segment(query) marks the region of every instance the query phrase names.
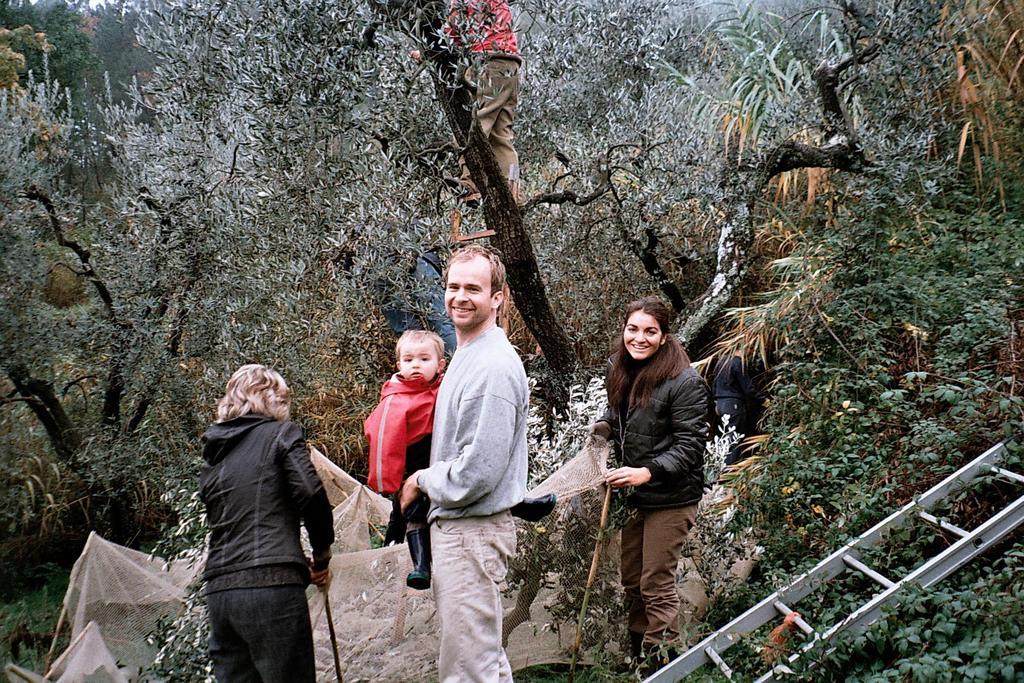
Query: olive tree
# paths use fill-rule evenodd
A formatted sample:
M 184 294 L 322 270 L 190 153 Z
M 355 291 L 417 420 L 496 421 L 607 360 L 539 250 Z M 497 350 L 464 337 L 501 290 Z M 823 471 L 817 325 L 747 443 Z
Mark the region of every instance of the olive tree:
M 181 468 L 195 462 L 196 438 L 228 373 L 242 362 L 265 361 L 283 368 L 301 400 L 336 380 L 344 363 L 346 390 L 376 385 L 384 371 L 390 338 L 379 313 L 389 289 L 406 285 L 410 253 L 446 243 L 453 201 L 441 179 L 463 153 L 485 196 L 481 215 L 508 263 L 515 304 L 556 376 L 601 358 L 623 301 L 658 288 L 682 314 L 682 339 L 691 343 L 742 286 L 765 189 L 778 175 L 808 166 L 872 173 L 929 138 L 929 111 L 908 115 L 913 96 L 895 96 L 903 70 L 926 50 L 933 14 L 878 2 L 805 12 L 778 7 L 780 19 L 742 5 L 724 13 L 660 0 L 571 0 L 554 5 L 524 1 L 517 8 L 526 75 L 517 126 L 527 199 L 518 207 L 472 123 L 472 97 L 459 72 L 473 57 L 452 47 L 443 33 L 446 2 L 348 2 L 257 0 L 243 4 L 166 0 L 143 14 L 137 38 L 155 62 L 150 79 L 127 86 L 128 101 L 98 103 L 113 174 L 98 197 L 60 177 L 74 122 L 57 120 L 54 88 L 5 96 L 3 206 L 5 288 L 2 313 L 7 410 L 34 417 L 57 460 L 86 486 L 89 515 L 103 514 L 122 539 L 130 536 L 141 487 L 154 463 Z M 55 262 L 72 268 L 87 287 L 85 298 L 64 309 L 44 299 L 42 285 Z M 423 63 L 409 57 L 415 48 L 427 55 Z

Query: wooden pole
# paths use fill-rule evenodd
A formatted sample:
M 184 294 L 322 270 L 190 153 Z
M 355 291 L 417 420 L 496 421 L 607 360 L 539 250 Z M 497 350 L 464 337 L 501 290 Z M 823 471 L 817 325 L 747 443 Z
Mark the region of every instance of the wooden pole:
M 601 547 L 603 543 L 609 511 L 612 490 L 611 486 L 606 485 L 606 490 L 603 503 L 597 539 L 583 599 L 578 619 L 576 635 L 567 682 L 573 683 L 577 661 L 582 642 L 584 620 L 588 607 L 591 590 L 596 577 L 599 565 Z
M 331 643 L 337 680 L 337 683 L 343 683 L 337 640 L 328 594 L 328 586 L 324 586 L 320 590 L 323 596 L 327 621 Z
M 62 607 L 54 634 L 52 642 L 44 661 L 43 671 L 45 676 L 48 671 L 66 616 L 67 609 L 66 604 L 62 603 Z
M 379 527 L 373 524 L 373 522 L 368 522 L 371 532 L 372 533 L 380 537 L 382 541 L 386 538 L 386 534 L 381 531 Z

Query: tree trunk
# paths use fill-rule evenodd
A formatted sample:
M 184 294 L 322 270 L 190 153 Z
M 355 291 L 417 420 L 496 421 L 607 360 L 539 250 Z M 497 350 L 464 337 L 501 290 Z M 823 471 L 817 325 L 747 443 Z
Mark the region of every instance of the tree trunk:
M 506 266 L 508 283 L 514 297 L 515 304 L 528 328 L 540 346 L 550 368 L 557 377 L 567 381 L 578 366 L 578 361 L 563 321 L 556 316 L 550 304 L 529 235 L 525 228 L 522 214 L 509 186 L 494 157 L 489 144 L 473 122 L 474 103 L 471 92 L 456 76 L 456 56 L 447 50 L 438 50 L 430 57 L 438 68 L 434 78 L 438 100 L 457 140 L 464 149 L 464 156 L 472 176 L 483 198 L 483 210 L 487 227 L 495 231 L 494 242 Z
M 64 462 L 73 465 L 76 453 L 81 445 L 79 433 L 55 393 L 51 383 L 31 376 L 26 367 L 17 364 L 7 368 L 7 374 L 20 395 L 27 400 L 29 407 L 35 414 L 44 428 L 57 456 Z

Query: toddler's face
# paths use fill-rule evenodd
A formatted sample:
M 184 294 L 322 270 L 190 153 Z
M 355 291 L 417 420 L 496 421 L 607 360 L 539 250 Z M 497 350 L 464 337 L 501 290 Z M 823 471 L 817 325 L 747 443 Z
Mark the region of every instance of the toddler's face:
M 397 364 L 399 375 L 406 380 L 421 379 L 427 382 L 432 382 L 443 367 L 444 361 L 438 356 L 436 346 L 429 341 L 405 343 L 401 348 Z

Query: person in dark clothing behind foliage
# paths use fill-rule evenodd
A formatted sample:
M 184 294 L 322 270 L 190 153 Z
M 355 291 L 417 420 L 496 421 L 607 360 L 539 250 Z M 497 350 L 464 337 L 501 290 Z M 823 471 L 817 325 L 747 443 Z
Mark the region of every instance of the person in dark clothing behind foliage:
M 281 375 L 263 365 L 243 365 L 230 377 L 224 397 L 218 403 L 217 420 L 202 437 L 204 464 L 200 476 L 200 496 L 205 505 L 210 532 L 209 551 L 204 573 L 210 625 L 209 649 L 217 681 L 310 682 L 315 680 L 314 650 L 305 589 L 310 582 L 325 587 L 329 580 L 329 564 L 334 537 L 332 511 L 322 484 L 312 464 L 300 427 L 289 420 L 290 404 L 289 390 Z M 299 520 L 306 526 L 313 552 L 312 560 L 306 559 L 299 541 Z
M 728 416 L 728 425 L 734 428 L 739 438 L 732 446 L 725 462 L 726 465 L 731 465 L 741 460 L 740 445 L 741 438 L 755 434 L 757 410 L 760 404 L 760 397 L 746 370 L 746 366 L 741 352 L 733 355 L 721 356 L 715 367 L 713 382 L 713 393 L 717 412 L 720 417 Z
M 634 662 L 644 654 L 652 658 L 648 665 L 660 664 L 655 658 L 660 650 L 679 646 L 678 616 L 679 599 L 675 583 L 675 574 L 683 541 L 695 522 L 697 506 L 703 494 L 703 459 L 709 432 L 707 422 L 709 399 L 706 383 L 691 366 L 685 351 L 670 333 L 671 310 L 660 298 L 651 296 L 627 305 L 622 333 L 607 376 L 608 408 L 604 416 L 590 428 L 593 433 L 610 439 L 623 465 L 605 472 L 606 482 L 614 488 L 632 487 L 625 504 L 633 510 L 622 531 L 621 570 L 628 611 L 628 628 Z
M 445 353 L 449 356 L 455 352 L 456 341 L 454 328 L 445 311 L 444 304 L 444 288 L 441 263 L 436 251 L 432 249 L 417 255 L 405 287 L 396 291 L 386 285 L 383 290 L 391 290 L 383 310 L 386 321 L 394 333 L 400 336 L 405 332 L 411 330 L 425 329 L 435 331 L 444 341 Z

